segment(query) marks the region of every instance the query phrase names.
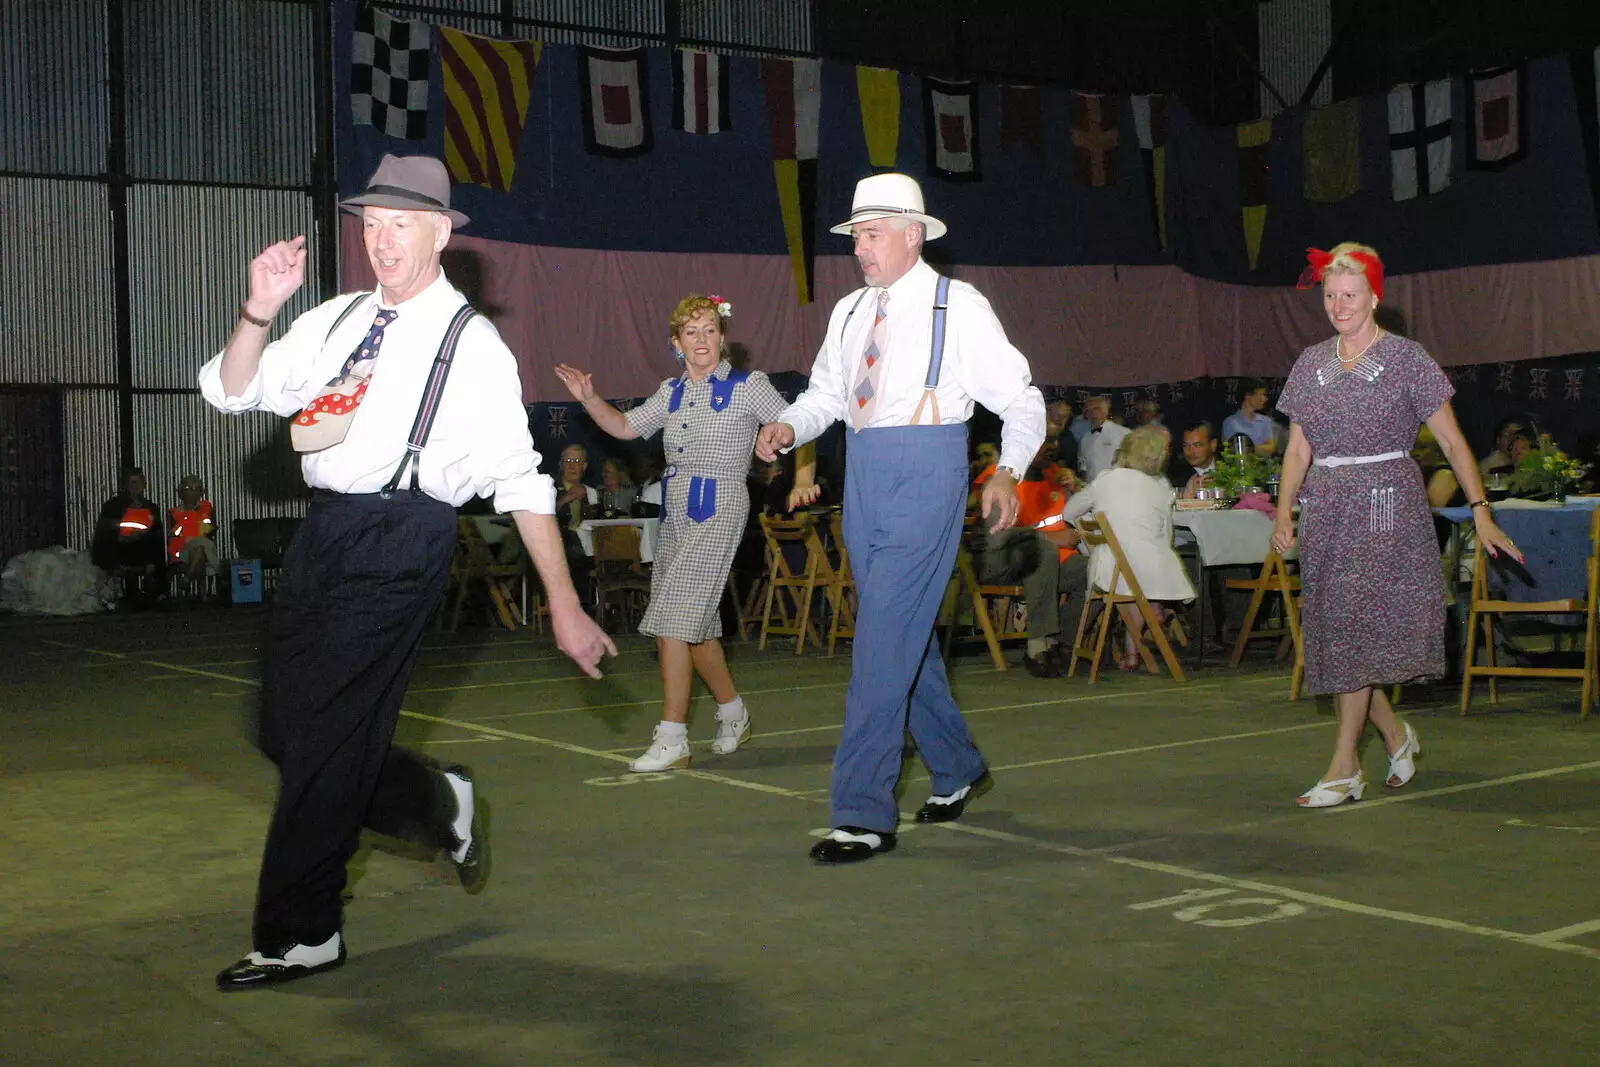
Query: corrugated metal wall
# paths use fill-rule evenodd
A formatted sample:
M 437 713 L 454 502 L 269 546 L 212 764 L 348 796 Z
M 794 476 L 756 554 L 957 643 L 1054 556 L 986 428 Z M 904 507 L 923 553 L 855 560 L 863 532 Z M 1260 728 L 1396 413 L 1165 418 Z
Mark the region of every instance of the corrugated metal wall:
M 744 0 L 681 0 L 679 33 L 686 42 L 704 43 L 724 52 L 761 54 L 774 52 L 810 54 L 814 48 L 812 28 L 812 6 L 810 0 L 770 0 L 755 6 Z M 759 14 L 751 13 L 754 6 Z
M 118 445 L 120 428 L 117 393 L 111 389 L 69 389 L 64 390 L 64 420 L 63 429 L 66 529 L 68 547 L 87 549 L 91 542 L 100 505 L 120 489 L 120 462 Z
M 1295 104 L 1311 81 L 1332 43 L 1331 0 L 1271 0 L 1258 6 L 1259 58 L 1262 72 L 1291 105 Z M 1332 103 L 1333 78 L 1330 72 L 1324 76 L 1310 102 L 1314 107 Z M 1264 85 L 1261 89 L 1261 115 L 1268 118 L 1283 109 Z
M 96 175 L 105 171 L 108 136 L 108 103 L 104 72 L 106 65 L 106 6 L 103 0 L 9 0 L 0 6 L 0 100 L 5 100 L 5 121 L 0 124 L 0 170 L 38 173 Z

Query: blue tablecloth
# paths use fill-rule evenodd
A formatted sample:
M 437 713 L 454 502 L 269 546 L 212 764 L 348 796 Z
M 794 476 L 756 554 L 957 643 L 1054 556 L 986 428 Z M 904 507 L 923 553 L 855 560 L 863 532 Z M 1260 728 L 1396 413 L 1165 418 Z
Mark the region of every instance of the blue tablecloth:
M 1569 498 L 1564 507 L 1524 507 L 1495 505 L 1494 519 L 1527 557 L 1523 565 L 1503 556 L 1489 561 L 1488 581 L 1491 593 L 1499 598 L 1524 603 L 1586 596 L 1586 562 L 1590 552 L 1589 529 L 1592 513 L 1600 503 L 1600 497 Z M 1471 509 L 1464 507 L 1441 508 L 1437 513 L 1454 522 L 1470 521 Z

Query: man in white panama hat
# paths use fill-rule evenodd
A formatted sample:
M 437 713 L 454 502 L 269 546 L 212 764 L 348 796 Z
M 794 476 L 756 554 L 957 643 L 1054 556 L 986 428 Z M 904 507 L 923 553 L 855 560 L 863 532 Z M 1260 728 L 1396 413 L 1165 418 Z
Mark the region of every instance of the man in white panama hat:
M 1007 339 L 987 300 L 970 284 L 943 278 L 921 259 L 922 242 L 945 235 L 946 225 L 926 212 L 919 184 L 904 174 L 874 174 L 857 184 L 851 218 L 831 231 L 851 235 L 866 285 L 837 303 L 805 393 L 759 434 L 756 451 L 763 459 L 818 437 L 835 419 L 848 421 L 844 533 L 860 598 L 844 724 L 832 771 L 832 831 L 810 849 L 818 863 L 853 863 L 895 848 L 899 816 L 895 795 L 905 730 L 909 729 L 932 776 L 932 795 L 915 816 L 920 822 L 959 819 L 969 801 L 990 784 L 984 763 L 950 694 L 932 627 L 959 548 L 967 489 L 967 422 L 976 399 L 1003 420 L 1001 457 L 981 496 L 985 524 L 996 533 L 1015 523 L 1017 482 L 1044 438 L 1046 410 L 1025 358 Z
M 558 647 L 595 678 L 602 655 L 616 649 L 582 609 L 573 588 L 554 516 L 555 492 L 529 437 L 516 361 L 488 319 L 478 317 L 441 271 L 440 253 L 467 216 L 451 208 L 446 167 L 436 158 L 384 156 L 365 191 L 341 203 L 359 217 L 377 291 L 336 297 L 300 315 L 274 343 L 266 344 L 274 316 L 303 283 L 306 257 L 304 237 L 269 245 L 248 267 L 248 291 L 227 347 L 202 368 L 198 381 L 205 400 L 226 412 L 264 409 L 286 417 L 314 499 L 288 551 L 273 603 L 264 665 L 259 745 L 280 771 L 280 788 L 263 855 L 253 925 L 253 951 L 216 976 L 223 992 L 276 985 L 340 966 L 347 955 L 341 931 L 345 869 L 364 827 L 448 852 L 467 891 L 480 889 L 487 875 L 487 845 L 472 776 L 460 765 L 442 766 L 390 743 L 425 625 L 442 597 L 458 535 L 455 507 L 476 496 L 493 497 L 497 509 L 511 514 L 547 590 Z

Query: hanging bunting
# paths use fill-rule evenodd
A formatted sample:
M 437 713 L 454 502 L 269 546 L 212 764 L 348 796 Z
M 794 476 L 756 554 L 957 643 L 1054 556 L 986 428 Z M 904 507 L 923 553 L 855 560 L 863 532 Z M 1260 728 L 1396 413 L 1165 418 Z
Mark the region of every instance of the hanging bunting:
M 1360 190 L 1360 99 L 1351 99 L 1313 110 L 1306 115 L 1302 133 L 1304 199 L 1331 204 L 1346 199 Z
M 803 306 L 811 302 L 813 293 L 817 155 L 821 97 L 820 60 L 811 59 L 765 59 L 761 64 L 779 204 L 798 301 Z
M 578 49 L 580 107 L 586 149 L 591 153 L 616 157 L 629 157 L 649 152 L 652 144 L 647 92 L 646 51 L 643 47 L 618 50 L 579 45 Z
M 427 130 L 430 36 L 427 22 L 394 18 L 365 4 L 357 10 L 355 30 L 352 38 L 351 101 L 353 124 L 370 124 L 389 137 L 412 140 L 425 139 Z
M 999 89 L 1000 128 L 999 147 L 1002 152 L 1010 151 L 1014 147 L 1025 147 L 1036 155 L 1042 155 L 1044 150 L 1043 91 L 1034 86 L 1002 85 Z
M 1581 137 L 1588 165 L 1588 173 L 1597 217 L 1600 217 L 1600 47 L 1579 49 L 1570 55 L 1571 78 L 1574 89 Z
M 1130 98 L 1137 140 L 1141 151 L 1146 188 L 1159 246 L 1164 250 L 1168 246 L 1165 213 L 1166 127 L 1165 96 L 1156 95 L 1136 95 Z
M 1118 128 L 1119 110 L 1116 97 L 1076 92 L 1069 95 L 1069 118 L 1074 172 L 1080 182 L 1093 187 L 1104 187 L 1114 183 L 1117 177 L 1117 152 L 1120 134 Z
M 900 96 L 897 71 L 865 66 L 858 66 L 856 70 L 859 100 L 864 134 L 868 150 L 869 163 L 872 168 L 893 170 L 896 166 L 900 113 Z
M 954 181 L 973 181 L 981 178 L 977 117 L 977 83 L 970 81 L 947 81 L 925 77 L 923 99 L 924 137 L 927 147 L 927 168 L 929 173 Z
M 542 47 L 538 41 L 501 41 L 475 36 L 440 26 L 440 50 L 445 102 L 445 161 L 453 181 L 479 185 L 505 192 L 510 191 L 516 155 Z
M 1522 159 L 1526 155 L 1527 131 L 1526 82 L 1519 67 L 1506 67 L 1470 75 L 1468 80 L 1470 105 L 1473 121 L 1473 134 L 1468 162 L 1471 168 L 1481 170 L 1498 170 Z
M 691 49 L 681 49 L 674 58 L 672 66 L 674 99 L 673 103 L 672 128 L 690 133 L 710 135 L 730 130 L 728 65 L 720 55 Z
M 1451 83 L 1448 78 L 1431 82 L 1400 85 L 1390 91 L 1388 101 L 1393 197 L 1397 202 L 1442 191 L 1450 182 L 1453 153 Z
M 1272 120 L 1268 119 L 1237 126 L 1237 132 L 1240 199 L 1249 270 L 1254 271 L 1257 267 L 1270 194 L 1270 179 L 1269 156 Z

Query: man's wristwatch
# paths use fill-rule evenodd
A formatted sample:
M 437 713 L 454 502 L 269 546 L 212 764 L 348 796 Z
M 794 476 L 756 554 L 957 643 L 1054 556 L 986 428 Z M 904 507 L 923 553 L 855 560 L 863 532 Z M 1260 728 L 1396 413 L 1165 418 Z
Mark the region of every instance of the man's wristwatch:
M 1013 481 L 1020 484 L 1022 477 L 1021 473 L 1014 469 L 1006 465 L 1000 465 L 996 464 L 996 473 L 1004 472 L 1010 475 Z

